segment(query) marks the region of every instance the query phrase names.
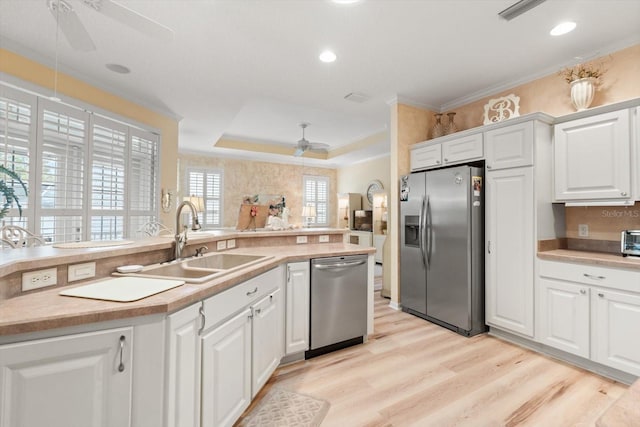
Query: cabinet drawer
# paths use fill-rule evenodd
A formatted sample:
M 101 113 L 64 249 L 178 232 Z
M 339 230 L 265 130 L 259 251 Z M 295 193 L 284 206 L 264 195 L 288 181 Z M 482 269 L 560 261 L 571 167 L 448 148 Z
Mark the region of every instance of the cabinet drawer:
M 278 267 L 242 283 L 217 295 L 211 297 L 203 301 L 204 312 L 206 320 L 205 329 L 208 329 L 234 314 L 280 286 L 283 281 L 282 269 Z
M 543 277 L 549 277 L 596 286 L 619 289 L 634 292 L 640 292 L 640 271 L 627 270 L 605 267 L 582 264 L 576 264 L 543 260 L 539 260 L 539 275 Z
M 441 144 L 435 144 L 413 149 L 410 151 L 410 162 L 411 170 L 415 171 L 431 167 L 442 165 L 441 157 L 442 159 L 442 148 Z
M 483 135 L 480 133 L 466 137 L 445 142 L 442 145 L 442 160 L 445 165 L 467 160 L 482 158 L 483 154 Z

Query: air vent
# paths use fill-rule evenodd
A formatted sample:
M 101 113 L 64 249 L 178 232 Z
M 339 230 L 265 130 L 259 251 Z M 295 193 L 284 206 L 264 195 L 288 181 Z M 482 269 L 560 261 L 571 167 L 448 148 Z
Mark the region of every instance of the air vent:
M 508 21 L 513 19 L 528 11 L 544 2 L 546 0 L 520 0 L 498 14 L 499 16 Z
M 362 93 L 355 92 L 352 92 L 343 97 L 345 98 L 343 99 L 357 103 L 363 103 L 369 100 L 371 98 L 367 95 Z

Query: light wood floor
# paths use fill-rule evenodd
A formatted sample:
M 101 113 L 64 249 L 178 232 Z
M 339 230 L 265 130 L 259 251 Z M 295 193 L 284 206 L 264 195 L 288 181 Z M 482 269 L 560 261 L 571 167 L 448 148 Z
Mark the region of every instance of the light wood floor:
M 398 426 L 542 426 L 592 426 L 603 411 L 626 390 L 627 386 L 486 335 L 466 338 L 416 317 L 390 309 L 387 301 L 376 292 L 375 313 L 375 332 L 365 344 L 279 368 L 253 404 L 274 385 L 330 401 L 331 407 L 321 427 Z

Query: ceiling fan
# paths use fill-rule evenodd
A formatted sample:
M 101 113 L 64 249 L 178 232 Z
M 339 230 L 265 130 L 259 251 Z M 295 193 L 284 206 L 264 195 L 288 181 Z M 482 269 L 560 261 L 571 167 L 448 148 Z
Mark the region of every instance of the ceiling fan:
M 112 0 L 79 0 L 86 6 L 142 33 L 159 40 L 169 42 L 173 40 L 173 31 L 166 27 Z M 46 0 L 47 6 L 57 22 L 58 26 L 73 49 L 81 51 L 94 51 L 96 47 L 88 32 L 76 13 L 70 1 L 64 0 Z
M 310 125 L 307 123 L 301 123 L 300 126 L 302 129 L 302 138 L 297 142 L 296 149 L 294 153 L 294 157 L 300 157 L 303 153 L 307 151 L 325 153 L 328 151 L 329 145 L 324 143 L 313 143 L 305 139 L 305 129 Z

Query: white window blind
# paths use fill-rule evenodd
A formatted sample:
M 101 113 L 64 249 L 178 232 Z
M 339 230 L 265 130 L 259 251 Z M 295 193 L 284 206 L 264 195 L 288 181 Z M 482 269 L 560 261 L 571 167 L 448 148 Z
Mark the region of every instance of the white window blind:
M 18 219 L 18 211 L 14 205 L 3 222 L 20 225 L 43 237 L 48 242 L 118 239 L 132 235 L 143 224 L 157 217 L 159 136 L 119 121 L 34 95 L 0 84 L 0 164 L 18 173 L 27 185 L 29 192 L 28 201 L 19 183 L 7 182 L 14 187 L 23 207 L 23 218 Z
M 308 206 L 315 207 L 316 213 L 316 218 L 309 218 L 309 224 L 313 226 L 328 226 L 328 216 L 329 202 L 328 198 L 329 190 L 329 178 L 325 176 L 309 176 L 305 175 L 303 178 L 303 206 Z
M 187 184 L 186 195 L 201 197 L 204 199 L 205 212 L 201 214 L 201 221 L 203 228 L 209 228 L 222 227 L 222 189 L 223 171 L 219 169 L 187 169 Z
M 30 141 L 35 140 L 36 127 L 34 117 L 36 110 L 37 97 L 0 85 L 0 164 L 17 174 L 29 190 L 31 182 L 30 151 Z M 16 225 L 26 228 L 32 223 L 33 209 L 29 209 L 32 204 L 26 196 L 23 188 L 18 181 L 14 180 L 8 176 L 1 174 L 0 178 L 9 187 L 13 189 L 14 193 L 18 198 L 22 209 L 22 217 L 19 216 L 18 206 L 13 202 L 9 207 L 8 215 L 3 218 L 4 223 Z M 3 205 L 5 201 L 0 200 Z
M 39 103 L 40 135 L 37 153 L 41 156 L 39 172 L 40 184 L 40 230 L 36 229 L 36 234 L 40 234 L 48 241 L 53 242 L 86 240 L 83 237 L 85 233 L 83 219 L 85 204 L 84 199 L 86 160 L 88 149 L 87 127 L 88 113 L 40 98 Z

